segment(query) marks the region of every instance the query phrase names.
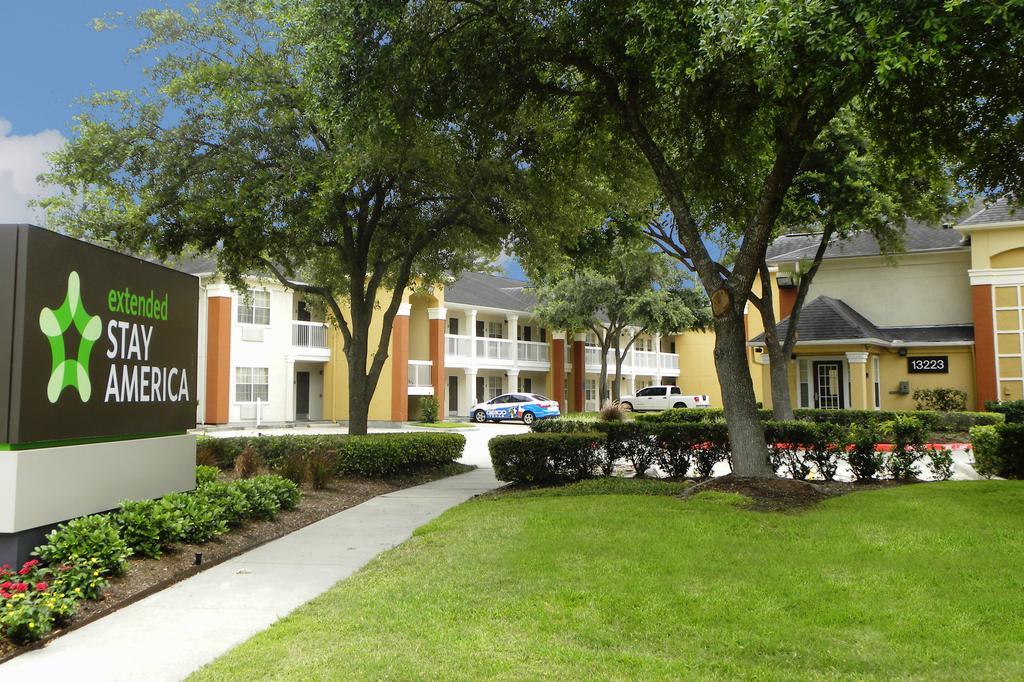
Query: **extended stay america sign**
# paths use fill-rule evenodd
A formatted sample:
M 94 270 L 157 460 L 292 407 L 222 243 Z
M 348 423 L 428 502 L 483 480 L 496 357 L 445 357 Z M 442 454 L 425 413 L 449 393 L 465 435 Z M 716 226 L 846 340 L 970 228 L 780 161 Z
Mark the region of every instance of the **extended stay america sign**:
M 195 425 L 197 378 L 198 282 L 195 277 L 35 227 L 0 225 L 0 444 L 16 445 L 42 441 L 179 433 Z

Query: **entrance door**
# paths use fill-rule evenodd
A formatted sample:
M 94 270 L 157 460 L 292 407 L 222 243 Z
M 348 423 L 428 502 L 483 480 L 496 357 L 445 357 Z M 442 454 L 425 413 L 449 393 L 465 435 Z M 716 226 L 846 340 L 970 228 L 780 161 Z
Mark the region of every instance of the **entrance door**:
M 812 365 L 814 380 L 815 407 L 821 409 L 844 409 L 843 370 L 842 361 L 814 361 Z
M 448 412 L 451 414 L 458 414 L 458 376 L 449 376 L 448 385 Z
M 310 377 L 309 372 L 304 371 L 296 372 L 295 391 L 296 421 L 308 420 L 309 416 L 309 397 Z

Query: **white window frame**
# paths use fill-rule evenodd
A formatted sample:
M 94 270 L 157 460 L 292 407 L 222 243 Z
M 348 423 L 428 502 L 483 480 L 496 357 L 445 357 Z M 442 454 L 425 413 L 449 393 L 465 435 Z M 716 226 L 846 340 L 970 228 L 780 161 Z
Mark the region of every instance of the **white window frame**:
M 261 367 L 235 367 L 235 388 L 234 395 L 236 404 L 255 404 L 258 397 L 263 404 L 269 402 L 269 368 Z M 241 394 L 244 388 L 246 395 Z
M 502 383 L 502 377 L 499 375 L 486 375 L 484 378 L 484 402 L 489 401 L 505 393 Z
M 597 379 L 585 379 L 584 384 L 584 400 L 588 402 L 597 400 L 598 396 L 597 385 Z
M 269 326 L 271 322 L 270 310 L 272 297 L 268 290 L 252 290 L 238 296 L 237 306 L 236 321 L 240 324 L 259 326 Z M 265 296 L 265 305 L 261 305 L 264 301 Z
M 881 392 L 880 369 L 880 360 L 879 356 L 875 355 L 872 358 L 873 384 L 874 406 L 876 411 L 881 409 Z

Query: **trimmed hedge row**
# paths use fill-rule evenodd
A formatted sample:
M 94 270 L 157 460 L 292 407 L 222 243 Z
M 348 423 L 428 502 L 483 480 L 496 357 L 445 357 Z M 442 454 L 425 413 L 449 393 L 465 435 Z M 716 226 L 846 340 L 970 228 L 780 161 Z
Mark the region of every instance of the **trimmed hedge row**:
M 1002 402 L 990 401 L 985 403 L 986 409 L 992 412 L 1004 414 L 1006 423 L 1024 423 L 1024 400 Z
M 290 459 L 305 456 L 312 452 L 326 453 L 333 458 L 335 474 L 379 478 L 399 475 L 422 468 L 448 464 L 460 458 L 465 445 L 465 438 L 462 434 L 413 432 L 361 435 L 291 435 L 219 438 L 206 436 L 200 437 L 197 442 L 197 456 L 200 461 L 214 462 L 222 469 L 231 468 L 239 455 L 248 448 L 265 464 L 276 471 L 285 468 Z
M 601 447 L 606 441 L 606 435 L 597 433 L 560 434 L 556 433 L 531 433 L 525 434 L 498 436 L 491 439 L 488 445 L 496 476 L 499 480 L 543 484 L 579 480 L 590 477 L 599 464 Z
M 995 426 L 979 426 L 971 429 L 971 441 L 974 452 L 975 462 L 974 468 L 981 474 L 988 477 L 995 476 L 1014 479 L 1024 479 L 1024 423 L 1009 423 Z
M 996 411 L 986 412 L 889 411 L 863 410 L 831 410 L 802 408 L 794 410 L 794 415 L 797 420 L 819 423 L 829 423 L 847 426 L 855 424 L 869 424 L 878 425 L 903 417 L 911 416 L 920 420 L 925 428 L 931 431 L 956 432 L 966 432 L 972 426 L 1003 424 L 1004 416 Z M 667 409 L 657 413 L 640 413 L 635 416 L 638 421 L 656 423 L 668 423 L 724 420 L 724 411 L 720 408 L 684 409 Z M 763 422 L 774 420 L 771 410 L 762 409 L 757 412 Z
M 519 436 L 511 435 L 492 440 L 492 461 L 499 479 L 518 482 L 544 483 L 585 478 L 598 474 L 611 475 L 619 462 L 628 461 L 640 477 L 654 464 L 671 477 L 710 477 L 719 462 L 731 462 L 728 431 L 725 421 L 696 421 L 678 423 L 596 421 L 581 419 L 548 420 L 534 433 Z M 921 474 L 919 464 L 926 463 L 933 478 L 945 480 L 952 475 L 952 458 L 948 451 L 929 451 L 925 444 L 928 432 L 919 418 L 901 414 L 884 425 L 885 435 L 893 444 L 890 453 L 877 452 L 876 445 L 883 436 L 879 427 L 869 424 L 846 425 L 799 420 L 783 422 L 766 421 L 765 429 L 769 462 L 776 471 L 802 480 L 813 476 L 833 480 L 841 462 L 847 463 L 858 481 L 883 476 L 896 479 L 909 479 Z M 571 468 L 557 465 L 563 460 L 575 463 Z M 603 437 L 594 452 L 593 438 Z M 567 456 L 565 449 L 578 448 Z

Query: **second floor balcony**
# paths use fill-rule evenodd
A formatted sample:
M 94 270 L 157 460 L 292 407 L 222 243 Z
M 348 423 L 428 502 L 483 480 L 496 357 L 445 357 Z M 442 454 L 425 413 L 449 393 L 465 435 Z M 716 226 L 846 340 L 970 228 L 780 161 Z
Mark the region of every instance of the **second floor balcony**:
M 328 337 L 328 325 L 324 323 L 292 320 L 292 347 L 297 354 L 304 356 L 314 356 L 318 358 L 329 358 Z

